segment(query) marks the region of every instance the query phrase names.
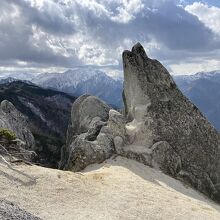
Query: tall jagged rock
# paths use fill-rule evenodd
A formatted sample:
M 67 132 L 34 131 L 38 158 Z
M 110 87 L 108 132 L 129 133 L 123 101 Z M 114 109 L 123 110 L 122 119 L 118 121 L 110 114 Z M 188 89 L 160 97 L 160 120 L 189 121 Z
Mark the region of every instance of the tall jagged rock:
M 119 153 L 134 158 L 151 166 L 156 167 L 173 176 L 182 179 L 213 198 L 220 200 L 220 135 L 201 113 L 179 90 L 168 72 L 159 61 L 148 58 L 142 46 L 138 43 L 132 49 L 132 51 L 123 51 L 124 77 L 124 90 L 123 94 L 125 106 L 125 114 L 127 122 L 125 127 L 126 133 L 126 144 L 119 149 Z
M 12 103 L 6 100 L 5 100 L 1 102 L 0 107 L 0 128 L 7 129 L 8 129 L 14 132 L 18 138 L 26 143 L 26 148 L 30 149 L 34 149 L 35 143 L 34 138 L 29 128 L 28 129 L 28 125 L 26 117 L 21 114 L 14 106 Z
M 148 58 L 142 46 L 138 43 L 129 51 L 123 51 L 124 77 L 124 85 L 123 98 L 125 107 L 123 115 L 116 111 L 109 108 L 99 100 L 92 96 L 85 95 L 80 97 L 73 105 L 72 112 L 72 123 L 68 131 L 67 143 L 63 150 L 63 159 L 61 162 L 61 168 L 77 171 L 84 168 L 89 164 L 101 162 L 115 153 L 138 161 L 145 164 L 162 170 L 162 171 L 191 185 L 212 198 L 220 201 L 220 135 L 201 113 L 179 90 L 169 73 L 159 61 Z

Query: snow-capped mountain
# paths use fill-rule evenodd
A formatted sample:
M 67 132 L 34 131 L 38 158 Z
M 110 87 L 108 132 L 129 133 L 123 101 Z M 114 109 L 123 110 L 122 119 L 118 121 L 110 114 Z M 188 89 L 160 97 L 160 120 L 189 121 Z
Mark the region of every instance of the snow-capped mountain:
M 3 79 L 9 78 L 13 78 L 17 80 L 23 80 L 21 81 L 25 80 L 30 81 L 38 75 L 39 73 L 22 72 L 1 72 L 0 75 L 0 80 Z
M 10 83 L 16 81 L 17 81 L 17 79 L 10 77 L 6 78 L 1 79 L 0 77 L 0 85 Z
M 34 83 L 45 88 L 50 88 L 77 96 L 87 93 L 94 95 L 102 99 L 108 103 L 121 108 L 122 102 L 122 96 L 121 98 L 122 90 L 122 80 L 116 80 L 106 74 L 102 71 L 92 68 L 75 68 L 62 73 L 48 73 L 40 74 L 31 81 Z
M 104 73 L 102 72 L 97 73 L 99 74 L 94 75 L 87 80 L 79 83 L 76 87 L 75 91 L 75 95 L 79 95 L 87 93 L 92 94 L 99 97 L 103 100 L 110 104 L 114 105 L 116 107 L 121 107 L 122 105 L 122 81 L 116 80 L 108 76 Z
M 18 81 L 23 82 L 27 84 L 33 85 L 33 83 L 31 81 L 27 80 L 22 80 L 10 77 L 6 78 L 0 78 L 0 85 L 5 84 L 10 84 L 10 83 Z
M 188 85 L 195 81 L 201 79 L 205 79 L 210 80 L 215 82 L 216 80 L 219 81 L 220 81 L 220 70 L 215 70 L 217 71 L 203 72 L 199 72 L 193 75 L 174 75 L 173 77 L 176 82 L 180 88 L 183 92 L 190 86 Z
M 65 90 L 69 88 L 69 87 L 73 87 L 75 88 L 79 83 L 87 80 L 94 75 L 99 74 L 100 71 L 89 68 L 74 68 L 76 69 L 72 69 L 65 71 L 67 72 L 59 73 L 45 73 L 41 74 L 34 78 L 33 82 L 44 87 L 49 87 L 54 88 L 60 90 Z
M 200 72 L 194 75 L 190 75 L 174 76 L 173 77 L 181 91 L 196 105 L 212 124 L 219 130 L 220 130 L 220 71 L 214 71 L 210 72 Z
M 122 107 L 122 86 L 123 78 L 119 76 L 121 74 L 114 74 L 111 76 L 108 75 L 103 71 L 90 67 L 82 68 L 84 67 L 78 68 L 70 69 L 62 73 L 43 73 L 39 74 L 33 73 L 14 73 L 16 72 L 8 73 L 0 73 L 0 84 L 8 83 L 19 80 L 27 82 L 30 81 L 35 84 L 44 88 L 48 88 L 63 92 L 68 93 L 75 96 L 78 96 L 86 93 L 94 95 L 102 99 L 108 103 L 116 107 Z M 116 78 L 112 77 L 117 76 Z

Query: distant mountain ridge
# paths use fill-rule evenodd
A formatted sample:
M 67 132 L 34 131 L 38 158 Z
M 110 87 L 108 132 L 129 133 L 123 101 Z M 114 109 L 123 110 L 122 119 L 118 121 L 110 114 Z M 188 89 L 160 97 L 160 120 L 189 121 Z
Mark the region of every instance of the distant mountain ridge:
M 184 91 L 185 93 L 185 89 L 187 89 L 189 84 L 196 81 L 197 80 L 202 79 L 206 79 L 214 82 L 215 80 L 220 81 L 220 70 L 214 70 L 216 71 L 204 72 L 199 72 L 195 74 L 191 75 L 173 75 L 173 77 L 176 82 L 179 86 L 183 93 Z
M 106 74 L 102 71 L 96 69 L 90 68 L 75 68 L 62 73 L 52 73 L 40 74 L 31 81 L 34 83 L 45 88 L 50 88 L 70 94 L 77 96 L 87 93 L 93 95 L 97 96 L 105 101 L 109 104 L 114 105 L 118 107 L 122 107 L 122 96 L 121 98 L 122 90 L 122 80 L 116 80 Z
M 220 131 L 220 71 L 212 71 L 210 72 L 200 72 L 194 75 L 181 75 L 173 76 L 173 77 L 181 91 L 200 109 L 207 118 L 215 127 L 217 129 Z
M 96 96 L 100 98 L 109 104 L 117 108 L 122 108 L 122 90 L 123 78 L 118 76 L 117 78 L 112 77 L 106 74 L 105 72 L 95 68 L 89 67 L 79 67 L 77 68 L 73 68 L 61 73 L 55 73 L 57 72 L 49 73 L 43 73 L 34 75 L 34 73 L 0 73 L 0 84 L 8 83 L 19 80 L 29 83 L 31 82 L 37 85 L 47 89 L 51 89 L 62 92 L 67 93 L 74 96 L 78 96 L 87 93 Z
M 0 75 L 0 80 L 3 79 L 9 78 L 13 78 L 19 80 L 26 80 L 30 81 L 38 75 L 40 73 L 24 72 L 1 72 Z
M 6 84 L 10 84 L 10 83 L 18 81 L 26 83 L 32 85 L 30 84 L 34 85 L 34 83 L 32 83 L 32 82 L 28 80 L 24 80 L 18 79 L 11 77 L 6 77 L 8 78 L 3 78 L 1 79 L 0 77 L 0 85 Z
M 88 68 L 77 68 L 68 70 L 63 73 L 49 73 L 39 74 L 31 79 L 31 82 L 26 80 L 23 82 L 29 83 L 33 83 L 47 89 L 51 89 L 64 92 L 76 96 L 78 96 L 86 93 L 94 95 L 100 98 L 117 109 L 123 107 L 122 102 L 122 95 L 123 78 L 114 79 L 102 71 L 90 67 Z M 174 75 L 173 77 L 179 88 L 203 113 L 212 124 L 220 131 L 220 71 L 205 72 L 200 72 L 193 75 Z M 2 76 L 0 78 L 0 84 L 1 84 L 18 80 L 11 77 L 6 79 Z M 24 73 L 19 77 L 19 74 L 15 77 L 19 78 L 26 78 Z

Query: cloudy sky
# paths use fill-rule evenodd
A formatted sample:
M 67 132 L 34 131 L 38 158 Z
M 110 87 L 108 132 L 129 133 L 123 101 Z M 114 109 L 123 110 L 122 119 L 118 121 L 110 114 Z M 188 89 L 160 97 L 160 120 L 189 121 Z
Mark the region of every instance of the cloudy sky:
M 147 51 L 148 56 L 158 59 L 167 67 L 170 72 L 177 74 L 186 74 L 204 71 L 220 69 L 220 0 L 195 1 L 191 0 L 0 0 L 0 71 L 58 71 L 79 66 L 93 66 L 99 68 L 105 68 L 116 71 L 121 69 L 121 54 L 124 49 L 130 49 L 135 42 L 141 42 Z

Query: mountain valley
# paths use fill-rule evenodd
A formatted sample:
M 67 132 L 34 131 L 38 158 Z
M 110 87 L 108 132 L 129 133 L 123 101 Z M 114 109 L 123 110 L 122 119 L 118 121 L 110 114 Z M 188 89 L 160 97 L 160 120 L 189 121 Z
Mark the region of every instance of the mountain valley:
M 44 89 L 35 85 L 26 83 L 21 81 L 16 81 L 0 85 L 0 101 L 7 100 L 13 103 L 16 108 L 26 117 L 31 131 L 35 137 L 37 153 L 41 154 L 41 164 L 45 164 L 47 166 L 57 167 L 57 161 L 59 161 L 60 155 L 60 150 L 62 146 L 65 142 L 66 132 L 70 118 L 70 114 L 71 106 L 75 99 L 75 97 L 69 95 L 64 93 L 48 89 Z

